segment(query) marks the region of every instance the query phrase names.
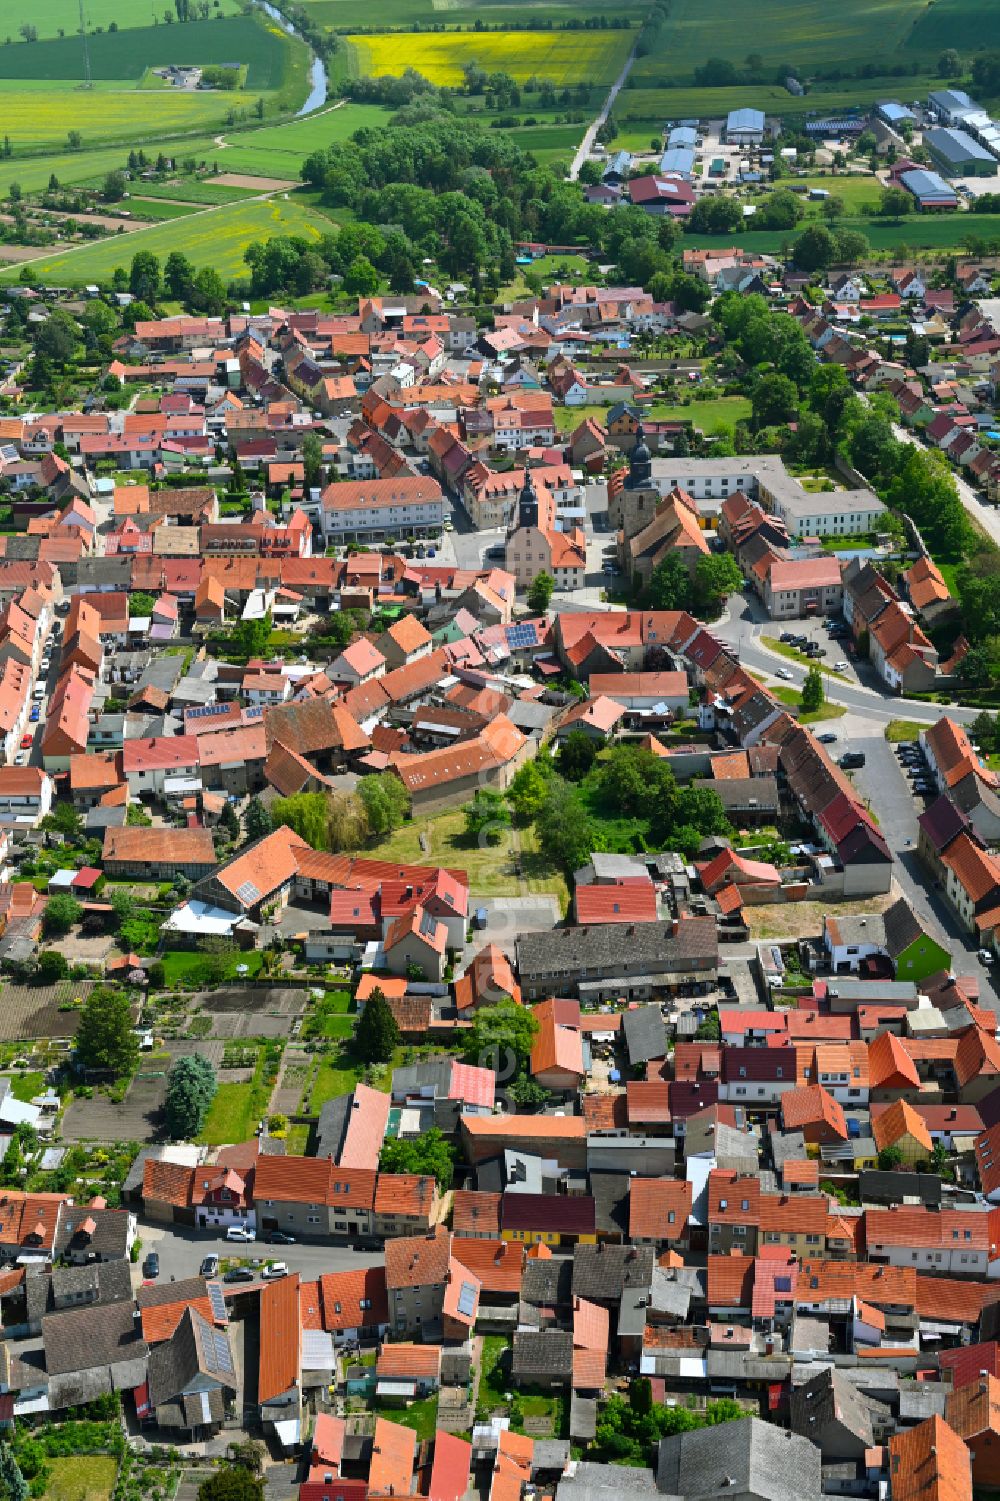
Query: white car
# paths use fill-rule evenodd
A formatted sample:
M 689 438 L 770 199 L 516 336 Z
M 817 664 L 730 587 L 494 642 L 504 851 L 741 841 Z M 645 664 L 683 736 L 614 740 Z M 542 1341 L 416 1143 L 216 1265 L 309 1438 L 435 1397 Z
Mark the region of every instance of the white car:
M 993 963 L 994 955 L 990 950 L 983 948 L 978 951 L 978 957 L 981 963 L 985 965 L 990 965 Z
M 247 1242 L 252 1242 L 256 1240 L 256 1234 L 254 1230 L 248 1227 L 237 1225 L 232 1225 L 227 1228 L 226 1235 L 226 1241 Z
M 267 1279 L 275 1279 L 282 1278 L 288 1275 L 288 1268 L 286 1263 L 282 1262 L 275 1262 L 264 1268 L 261 1274 L 262 1278 Z
M 780 668 L 775 671 L 775 676 L 782 680 L 793 681 L 793 675 L 791 671 L 785 668 Z
M 841 660 L 834 663 L 834 670 L 840 672 L 845 672 L 849 670 L 849 664 L 845 661 Z

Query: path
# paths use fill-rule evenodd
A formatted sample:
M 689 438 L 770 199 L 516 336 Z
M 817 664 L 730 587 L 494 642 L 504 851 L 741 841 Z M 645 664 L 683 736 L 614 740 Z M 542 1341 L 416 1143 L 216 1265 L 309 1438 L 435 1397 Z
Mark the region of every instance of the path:
M 309 115 L 310 123 L 322 117 L 343 107 L 348 102 L 346 98 L 342 98 L 333 103 Z M 219 134 L 212 139 L 215 145 L 219 150 L 227 149 L 231 146 L 240 144 L 239 140 L 233 141 L 227 140 L 224 134 Z M 260 128 L 273 129 L 282 123 L 286 124 L 295 123 L 290 121 L 280 121 L 273 124 L 269 123 Z M 241 133 L 251 135 L 254 131 Z
M 627 59 L 619 76 L 612 86 L 601 110 L 586 132 L 569 170 L 569 180 L 574 181 L 578 178 L 581 167 L 591 152 L 598 132 L 605 123 L 621 88 L 623 87 L 636 58 L 635 47 Z
M 953 470 L 952 474 L 961 500 L 967 512 L 978 527 L 983 532 L 996 544 L 1000 547 L 1000 512 L 995 508 L 983 502 L 976 492 L 961 475 Z M 912 432 L 903 427 L 894 425 L 893 432 L 897 440 L 919 447 L 927 447 Z

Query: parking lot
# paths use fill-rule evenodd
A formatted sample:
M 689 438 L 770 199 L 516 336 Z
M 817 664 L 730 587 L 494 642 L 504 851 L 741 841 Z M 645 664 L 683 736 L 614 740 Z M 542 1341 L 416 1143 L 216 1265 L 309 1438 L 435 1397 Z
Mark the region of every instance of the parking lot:
M 814 662 L 824 668 L 838 673 L 847 681 L 857 683 L 861 681 L 857 666 L 856 655 L 850 629 L 842 615 L 792 622 L 776 636 L 779 642 L 800 652 L 803 665 Z M 776 676 L 792 678 L 786 668 L 785 672 L 776 669 Z

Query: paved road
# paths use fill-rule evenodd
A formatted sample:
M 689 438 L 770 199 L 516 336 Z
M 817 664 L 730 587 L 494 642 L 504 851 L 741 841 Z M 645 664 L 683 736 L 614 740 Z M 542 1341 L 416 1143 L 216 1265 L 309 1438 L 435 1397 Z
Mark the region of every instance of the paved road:
M 779 667 L 791 673 L 791 686 L 799 686 L 804 680 L 807 668 L 779 655 L 763 645 L 760 639 L 763 635 L 780 635 L 781 626 L 765 617 L 762 608 L 756 600 L 736 595 L 730 599 L 728 616 L 710 628 L 721 640 L 735 647 L 740 661 L 749 670 L 774 675 Z M 885 726 L 891 719 L 905 718 L 929 724 L 936 722 L 945 713 L 958 721 L 971 722 L 979 711 L 954 705 L 946 706 L 898 697 L 858 681 L 848 683 L 827 674 L 825 681 L 827 695 L 831 701 L 841 704 L 875 723 Z M 874 679 L 874 673 L 863 665 L 859 670 Z
M 634 48 L 625 63 L 619 76 L 612 86 L 601 110 L 586 132 L 569 170 L 569 179 L 575 181 L 584 162 L 591 153 L 598 131 L 606 121 L 619 92 L 624 85 L 635 60 Z
M 996 544 L 1000 545 L 1000 511 L 982 500 L 980 496 L 961 476 L 958 472 L 952 471 L 959 495 L 966 510 L 976 523 Z M 894 426 L 893 431 L 897 439 L 913 446 L 926 447 L 913 432 L 901 426 Z
M 185 1227 L 160 1225 L 141 1221 L 139 1228 L 144 1258 L 148 1251 L 155 1250 L 161 1259 L 159 1281 L 180 1280 L 197 1275 L 203 1258 L 213 1252 L 220 1257 L 264 1258 L 284 1261 L 292 1272 L 299 1272 L 307 1281 L 327 1272 L 359 1269 L 383 1262 L 382 1251 L 356 1250 L 344 1246 L 304 1243 L 287 1246 L 272 1246 L 261 1240 L 251 1243 L 232 1243 L 209 1231 L 198 1231 Z M 136 1267 L 136 1274 L 141 1275 L 141 1267 Z

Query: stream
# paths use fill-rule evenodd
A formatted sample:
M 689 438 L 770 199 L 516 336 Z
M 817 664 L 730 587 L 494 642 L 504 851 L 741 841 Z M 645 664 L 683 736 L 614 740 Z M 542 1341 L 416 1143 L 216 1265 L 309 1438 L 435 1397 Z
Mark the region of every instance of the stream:
M 313 53 L 310 71 L 310 91 L 306 100 L 302 106 L 296 113 L 296 117 L 308 114 L 325 104 L 328 97 L 328 78 L 325 64 L 319 56 Z M 290 35 L 297 37 L 308 46 L 308 42 L 275 5 L 268 0 L 260 0 L 261 8 Z

